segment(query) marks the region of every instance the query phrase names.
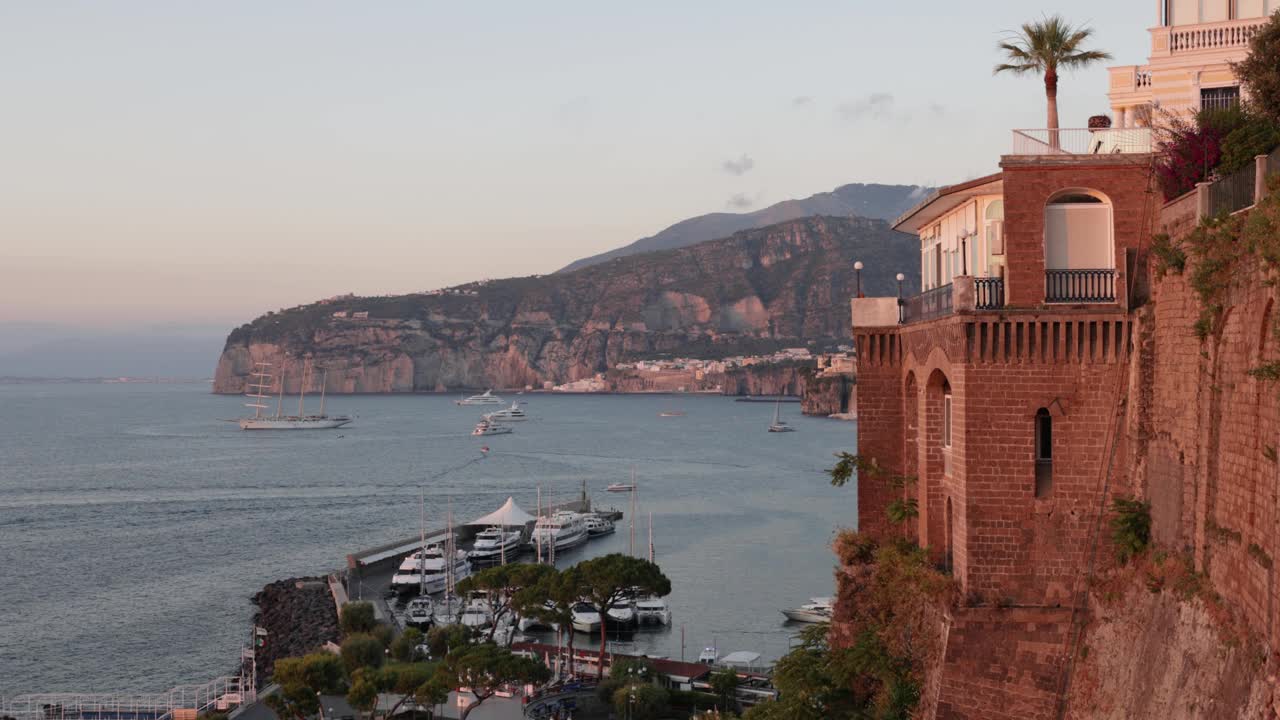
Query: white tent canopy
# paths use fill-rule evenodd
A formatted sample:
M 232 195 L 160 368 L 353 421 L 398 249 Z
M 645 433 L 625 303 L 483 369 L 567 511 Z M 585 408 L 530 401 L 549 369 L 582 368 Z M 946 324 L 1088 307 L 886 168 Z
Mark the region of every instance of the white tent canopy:
M 470 526 L 524 526 L 537 519 L 516 505 L 513 498 L 509 497 L 499 509 L 491 513 L 467 523 Z

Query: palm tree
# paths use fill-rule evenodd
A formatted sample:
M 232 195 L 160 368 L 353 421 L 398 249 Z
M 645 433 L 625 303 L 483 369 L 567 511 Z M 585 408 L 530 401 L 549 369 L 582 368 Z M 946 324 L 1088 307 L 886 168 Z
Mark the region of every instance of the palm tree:
M 1093 35 L 1093 29 L 1085 26 L 1073 26 L 1057 14 L 1035 22 L 1024 23 L 1019 30 L 998 45 L 1006 54 L 1008 62 L 996 65 L 992 74 L 1007 72 L 1021 75 L 1034 72 L 1043 74 L 1047 101 L 1048 128 L 1052 131 L 1058 130 L 1057 90 L 1060 70 L 1071 70 L 1086 67 L 1096 62 L 1109 59 L 1111 55 L 1105 51 L 1081 49 L 1082 44 Z M 1057 132 L 1050 132 L 1051 145 L 1057 147 Z

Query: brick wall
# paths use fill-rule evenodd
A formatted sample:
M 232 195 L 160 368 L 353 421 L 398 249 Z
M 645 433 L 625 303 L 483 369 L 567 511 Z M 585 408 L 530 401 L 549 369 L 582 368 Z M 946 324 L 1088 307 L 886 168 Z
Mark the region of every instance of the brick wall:
M 1044 302 L 1044 245 L 1045 207 L 1053 195 L 1067 189 L 1089 189 L 1105 194 L 1112 204 L 1117 271 L 1116 286 L 1118 292 L 1125 287 L 1125 250 L 1145 244 L 1151 229 L 1146 216 L 1153 211 L 1153 197 L 1148 192 L 1149 156 L 1115 155 L 1111 156 L 1021 157 L 1005 157 L 1002 163 L 1004 186 L 1006 249 L 1006 295 L 1008 304 L 1014 306 L 1037 306 Z

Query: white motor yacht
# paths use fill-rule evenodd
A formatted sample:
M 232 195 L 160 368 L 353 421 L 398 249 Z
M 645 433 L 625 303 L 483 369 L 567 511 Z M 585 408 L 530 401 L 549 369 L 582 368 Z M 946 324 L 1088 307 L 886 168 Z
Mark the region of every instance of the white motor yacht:
M 833 598 L 811 598 L 809 603 L 804 604 L 794 609 L 781 611 L 789 620 L 807 623 L 817 623 L 828 622 L 832 619 L 833 611 Z
M 497 396 L 493 395 L 491 390 L 487 389 L 484 393 L 457 400 L 456 404 L 460 406 L 485 405 L 493 405 L 504 404 L 504 400 Z
M 491 421 L 487 419 L 483 419 L 476 425 L 471 434 L 473 436 L 485 436 L 505 434 L 509 434 L 513 432 L 513 428 L 495 421 Z
M 609 534 L 615 532 L 615 526 L 613 522 L 597 515 L 592 514 L 585 517 L 585 523 L 587 532 L 590 537 L 597 537 Z
M 706 647 L 700 654 L 697 662 L 702 664 L 713 665 L 719 660 L 719 654 L 717 648 L 713 647 Z
M 516 422 L 528 420 L 527 414 L 519 407 L 518 401 L 512 403 L 511 407 L 484 414 L 482 417 L 487 420 L 506 422 Z
M 636 613 L 640 625 L 653 625 L 666 626 L 671 624 L 671 613 L 664 598 L 656 597 L 641 598 L 636 603 Z
M 423 590 L 426 594 L 435 594 L 443 591 L 450 579 L 450 570 L 447 566 L 444 548 L 438 543 L 433 543 L 405 558 L 392 578 L 391 587 L 403 593 Z M 452 571 L 452 581 L 456 582 L 471 575 L 472 569 L 467 552 L 459 550 L 454 553 Z
M 589 633 L 599 632 L 601 620 L 599 611 L 588 603 L 582 602 L 575 605 L 572 610 L 572 623 L 573 629 L 580 632 Z
M 535 527 L 531 540 L 536 545 L 540 545 L 544 554 L 553 548 L 556 552 L 578 546 L 586 542 L 588 537 L 585 520 L 581 514 L 568 511 L 559 511 L 550 517 L 540 518 Z
M 627 630 L 634 629 L 638 624 L 638 616 L 633 601 L 624 600 L 610 607 L 606 614 L 606 624 L 610 630 Z
M 477 534 L 474 545 L 470 553 L 469 558 L 473 564 L 497 564 L 503 562 L 504 557 L 507 562 L 515 561 L 524 537 L 519 530 L 511 530 L 494 526 L 486 529 Z
M 434 602 L 428 597 L 422 597 L 421 596 L 412 599 L 408 604 L 405 615 L 407 625 L 421 629 L 424 629 L 432 625 L 432 621 L 434 609 Z
M 488 601 L 482 598 L 474 598 L 468 602 L 459 615 L 459 623 L 464 626 L 475 629 L 487 628 L 493 624 L 493 614 Z

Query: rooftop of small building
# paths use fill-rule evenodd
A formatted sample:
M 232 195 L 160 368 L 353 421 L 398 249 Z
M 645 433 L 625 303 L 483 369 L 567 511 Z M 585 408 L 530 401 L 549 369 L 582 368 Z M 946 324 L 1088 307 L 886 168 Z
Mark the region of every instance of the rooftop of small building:
M 1002 171 L 978 178 L 940 188 L 895 220 L 893 224 L 893 229 L 904 232 L 916 233 L 922 227 L 971 199 L 981 195 L 1000 194 L 1002 190 Z

